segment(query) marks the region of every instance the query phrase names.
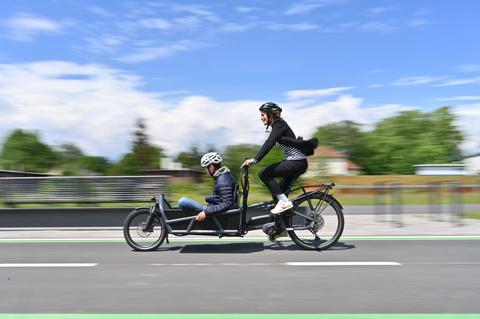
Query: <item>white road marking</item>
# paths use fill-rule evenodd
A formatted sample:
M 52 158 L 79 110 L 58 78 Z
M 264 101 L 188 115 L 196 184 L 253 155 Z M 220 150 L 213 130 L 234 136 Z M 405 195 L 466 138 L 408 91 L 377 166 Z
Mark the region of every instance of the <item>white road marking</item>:
M 261 266 L 280 265 L 284 265 L 284 263 L 173 263 L 169 264 L 165 263 L 158 263 L 154 264 L 149 264 L 152 266 Z
M 287 262 L 286 265 L 289 266 L 400 266 L 401 264 L 397 262 Z
M 0 263 L 0 268 L 42 268 L 57 267 L 55 268 L 62 267 L 94 267 L 98 265 L 98 263 Z
M 152 266 L 286 266 L 349 266 L 399 266 L 402 264 L 395 262 L 288 262 L 284 263 L 169 263 L 163 263 L 149 264 Z

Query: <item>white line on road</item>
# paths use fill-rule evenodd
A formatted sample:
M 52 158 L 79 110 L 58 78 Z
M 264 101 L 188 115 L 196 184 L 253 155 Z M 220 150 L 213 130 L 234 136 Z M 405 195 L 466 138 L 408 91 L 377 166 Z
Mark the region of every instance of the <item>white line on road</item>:
M 35 268 L 62 267 L 94 267 L 98 265 L 98 263 L 0 263 L 0 268 Z
M 401 264 L 397 262 L 287 262 L 286 265 L 289 266 L 400 266 Z
M 149 264 L 152 266 L 272 266 L 285 265 L 285 263 L 173 263 L 169 264 L 163 263 L 158 263 L 156 264 Z
M 167 264 L 168 263 L 163 263 L 149 264 L 152 266 L 286 266 L 349 266 L 399 266 L 402 264 L 395 262 L 288 262 L 284 263 L 173 263 Z

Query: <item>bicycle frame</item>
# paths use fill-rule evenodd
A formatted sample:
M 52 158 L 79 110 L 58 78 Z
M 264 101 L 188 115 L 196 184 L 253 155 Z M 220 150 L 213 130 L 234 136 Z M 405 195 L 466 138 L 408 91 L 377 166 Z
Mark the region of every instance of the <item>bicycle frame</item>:
M 273 222 L 276 220 L 267 209 L 270 205 L 274 204 L 273 200 L 248 205 L 249 183 L 248 167 L 245 167 L 240 177 L 242 203 L 239 208 L 232 209 L 224 212 L 209 216 L 209 222 L 198 222 L 195 220 L 196 212 L 185 212 L 180 209 L 170 207 L 163 194 L 158 197 L 151 197 L 152 204 L 146 228 L 148 227 L 155 216 L 164 221 L 167 232 L 167 242 L 168 240 L 168 234 L 179 236 L 192 235 L 197 235 L 216 236 L 220 237 L 227 236 L 244 236 L 248 231 L 262 228 L 264 224 Z M 294 204 L 316 193 L 324 194 L 325 200 L 334 201 L 340 205 L 336 199 L 327 193 L 336 185 L 332 183 L 327 185 L 311 185 L 303 186 L 290 190 L 289 194 L 301 189 L 304 193 L 291 200 Z M 265 209 L 267 213 L 251 217 L 247 223 L 247 211 L 258 208 Z M 231 225 L 230 216 L 234 222 L 237 221 L 236 227 L 224 227 L 220 219 L 226 219 L 227 224 Z M 188 215 L 189 213 L 193 215 L 176 218 L 169 218 L 169 215 Z M 309 191 L 306 190 L 313 187 L 317 189 Z M 177 225 L 183 225 L 183 228 L 178 229 Z M 292 212 L 295 214 L 303 215 L 298 212 Z M 310 202 L 309 200 L 309 205 L 313 208 Z M 202 229 L 193 229 L 197 227 Z

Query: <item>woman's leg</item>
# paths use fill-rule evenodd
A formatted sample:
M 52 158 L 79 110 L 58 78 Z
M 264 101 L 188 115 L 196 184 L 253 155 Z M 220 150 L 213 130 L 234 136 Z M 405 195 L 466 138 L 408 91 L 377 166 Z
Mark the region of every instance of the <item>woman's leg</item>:
M 283 187 L 289 187 L 292 180 L 307 169 L 308 165 L 306 160 L 300 160 L 298 161 L 284 161 L 271 165 L 260 171 L 259 176 L 260 178 L 269 189 L 273 195 L 278 195 L 282 194 L 287 190 Z M 276 177 L 280 177 L 284 178 L 280 185 L 275 179 Z
M 308 165 L 306 160 L 301 161 L 284 161 L 270 166 L 261 171 L 259 175 L 262 181 L 266 184 L 269 189 L 278 199 L 277 205 L 271 210 L 272 214 L 279 214 L 289 209 L 294 205 L 288 199 L 284 193 L 285 190 L 281 187 L 286 187 L 288 182 L 288 187 L 293 179 L 305 171 Z M 279 185 L 275 179 L 275 177 L 283 177 L 282 185 Z
M 187 197 L 183 197 L 179 199 L 178 204 L 178 205 L 182 210 L 187 211 L 201 211 L 205 210 L 206 206 L 202 205 L 194 200 Z

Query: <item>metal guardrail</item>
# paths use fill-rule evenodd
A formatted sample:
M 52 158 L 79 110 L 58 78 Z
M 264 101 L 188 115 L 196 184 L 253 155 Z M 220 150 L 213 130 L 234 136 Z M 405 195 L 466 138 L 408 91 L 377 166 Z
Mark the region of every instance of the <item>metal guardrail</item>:
M 22 204 L 63 203 L 113 203 L 145 201 L 151 195 L 157 195 L 165 190 L 165 186 L 169 177 L 165 175 L 158 175 L 156 176 L 120 176 L 58 177 L 16 177 L 0 178 L 0 200 L 8 205 Z
M 403 185 L 394 181 L 378 183 L 370 188 L 374 190 L 375 198 L 374 202 L 375 206 L 375 213 L 377 221 L 387 221 L 387 217 L 390 216 L 390 221 L 399 227 L 403 227 L 402 216 L 404 208 L 404 191 L 416 191 L 425 192 L 428 197 L 428 213 L 431 220 L 441 221 L 445 218 L 456 225 L 462 225 L 462 220 L 464 213 L 464 200 L 463 195 L 464 191 L 480 191 L 480 184 L 461 184 L 457 181 L 446 180 L 431 182 L 425 185 Z
M 12 206 L 19 204 L 39 204 L 70 203 L 74 204 L 125 203 L 146 202 L 150 196 L 167 192 L 168 175 L 158 175 L 156 176 L 104 176 L 82 177 L 8 177 L 0 178 L 0 201 L 7 205 Z M 389 181 L 378 183 L 374 185 L 339 185 L 335 188 L 341 191 L 366 192 L 374 196 L 374 213 L 377 221 L 389 221 L 399 227 L 404 226 L 402 215 L 411 211 L 405 204 L 409 193 L 416 192 L 423 192 L 427 197 L 428 213 L 432 220 L 446 220 L 459 224 L 464 214 L 464 192 L 480 192 L 480 184 L 461 184 L 455 181 L 444 180 L 422 185 L 404 185 L 396 181 Z

